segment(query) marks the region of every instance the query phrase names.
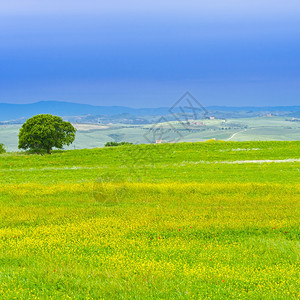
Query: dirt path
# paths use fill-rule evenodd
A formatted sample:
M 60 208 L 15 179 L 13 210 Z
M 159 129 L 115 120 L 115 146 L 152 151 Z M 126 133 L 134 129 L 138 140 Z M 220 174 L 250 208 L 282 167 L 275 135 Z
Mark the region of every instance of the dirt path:
M 248 131 L 246 130 L 248 129 L 243 129 L 245 130 L 242 130 L 233 134 L 232 136 L 227 139 L 227 141 L 231 140 L 233 138 L 238 134 L 242 132 Z

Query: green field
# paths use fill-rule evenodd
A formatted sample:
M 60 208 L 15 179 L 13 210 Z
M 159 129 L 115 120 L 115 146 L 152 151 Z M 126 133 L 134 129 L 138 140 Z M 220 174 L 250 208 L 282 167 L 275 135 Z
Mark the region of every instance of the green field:
M 193 142 L 204 141 L 214 138 L 218 140 L 247 141 L 253 141 L 257 140 L 266 141 L 294 141 L 300 139 L 300 122 L 290 122 L 291 118 L 281 117 L 254 117 L 252 118 L 242 118 L 223 120 L 219 119 L 211 120 L 200 120 L 204 126 L 199 126 L 191 124 L 184 128 L 177 122 L 162 123 L 161 126 L 167 128 L 175 128 L 168 139 L 170 142 L 172 139 L 183 142 Z M 142 125 L 111 124 L 97 127 L 95 124 L 84 124 L 87 128 L 82 129 L 82 124 L 75 124 L 78 128 L 75 142 L 67 149 L 77 149 L 103 147 L 106 142 L 113 141 L 126 141 L 136 144 L 145 143 L 149 143 L 149 139 L 147 140 L 144 135 L 151 130 L 160 126 L 156 124 Z M 17 151 L 18 141 L 18 132 L 21 125 L 0 125 L 0 143 L 4 143 L 8 151 Z M 160 135 L 156 134 L 157 139 L 160 139 Z M 151 141 L 155 143 L 155 138 Z M 152 137 L 150 133 L 148 138 Z M 87 126 L 91 126 L 90 130 Z
M 0 299 L 7 299 L 299 299 L 299 263 L 300 141 L 270 142 L 210 142 L 128 146 L 66 151 L 56 151 L 50 155 L 30 155 L 22 153 L 9 153 L 0 155 Z

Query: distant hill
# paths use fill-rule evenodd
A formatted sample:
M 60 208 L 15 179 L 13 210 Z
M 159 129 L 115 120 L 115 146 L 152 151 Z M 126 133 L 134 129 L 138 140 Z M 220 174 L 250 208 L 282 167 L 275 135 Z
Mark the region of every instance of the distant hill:
M 139 117 L 140 116 L 153 116 L 153 117 L 170 115 L 168 107 L 152 108 L 132 108 L 120 106 L 96 106 L 85 104 L 55 101 L 43 101 L 30 104 L 14 104 L 0 103 L 0 121 L 9 121 L 19 123 L 21 123 L 28 118 L 37 114 L 46 113 L 62 116 L 62 117 L 69 116 L 84 116 L 88 115 L 97 116 L 122 116 L 127 115 Z M 224 116 L 229 117 L 238 117 L 240 111 L 242 117 L 248 116 L 254 116 L 261 112 L 261 113 L 274 112 L 280 113 L 285 112 L 283 115 L 293 116 L 293 114 L 299 115 L 300 110 L 300 106 L 264 107 L 235 107 L 215 106 L 211 106 L 206 108 L 209 112 L 217 116 L 222 116 L 222 111 Z
M 117 106 L 95 106 L 91 105 L 56 101 L 42 101 L 37 103 L 27 104 L 14 104 L 0 103 L 0 121 L 5 121 L 19 119 L 24 118 L 26 119 L 32 116 L 37 114 L 46 113 L 53 114 L 61 116 L 73 116 L 90 115 L 116 115 L 125 113 L 138 116 L 147 115 L 162 115 L 167 114 L 168 108 L 148 108 L 136 109 L 127 107 Z

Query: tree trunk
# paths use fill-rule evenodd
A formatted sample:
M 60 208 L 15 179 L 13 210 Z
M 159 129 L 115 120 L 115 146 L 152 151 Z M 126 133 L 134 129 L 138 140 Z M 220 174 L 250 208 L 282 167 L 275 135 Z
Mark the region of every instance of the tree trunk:
M 51 148 L 47 148 L 47 153 L 50 154 L 50 152 Z

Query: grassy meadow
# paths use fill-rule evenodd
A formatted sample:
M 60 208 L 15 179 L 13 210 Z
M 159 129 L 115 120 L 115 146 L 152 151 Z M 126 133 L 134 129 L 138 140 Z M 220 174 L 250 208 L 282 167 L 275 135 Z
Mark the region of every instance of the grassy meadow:
M 50 155 L 40 155 L 20 153 L 0 154 L 0 299 L 299 299 L 299 265 L 300 142 L 271 142 L 208 142 L 127 146 L 66 151 L 56 151 Z

